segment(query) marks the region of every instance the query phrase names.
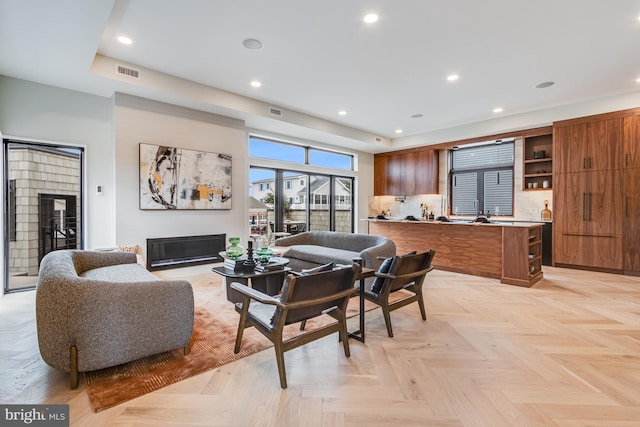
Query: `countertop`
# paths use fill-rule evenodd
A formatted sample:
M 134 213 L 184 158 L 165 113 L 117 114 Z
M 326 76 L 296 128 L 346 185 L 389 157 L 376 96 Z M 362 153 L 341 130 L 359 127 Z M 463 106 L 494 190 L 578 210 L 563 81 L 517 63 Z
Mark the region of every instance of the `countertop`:
M 372 218 L 360 219 L 363 221 L 385 223 L 400 223 L 423 224 L 461 225 L 462 226 L 494 226 L 527 227 L 539 225 L 546 223 L 548 221 L 527 221 L 507 219 L 503 220 L 499 220 L 489 219 L 490 223 L 475 222 L 471 219 L 462 219 L 450 220 L 446 222 L 442 221 L 414 220 L 408 220 L 397 218 L 380 219 Z

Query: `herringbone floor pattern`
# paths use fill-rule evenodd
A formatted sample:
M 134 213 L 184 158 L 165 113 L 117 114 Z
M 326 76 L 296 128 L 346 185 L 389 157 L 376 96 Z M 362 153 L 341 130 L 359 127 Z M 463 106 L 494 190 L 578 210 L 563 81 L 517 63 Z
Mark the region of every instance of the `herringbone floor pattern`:
M 433 270 L 426 283 L 427 322 L 421 322 L 417 306 L 409 306 L 392 313 L 395 338 L 388 338 L 380 310 L 367 313 L 367 343 L 351 342 L 351 358 L 345 358 L 334 336 L 286 353 L 289 389 L 280 390 L 274 354 L 270 349 L 95 415 L 89 407 L 83 384 L 75 392 L 68 389 L 68 376 L 47 368 L 38 356 L 35 333 L 33 291 L 8 295 L 0 299 L 0 374 L 0 401 L 7 403 L 70 403 L 73 426 L 319 426 L 495 426 L 631 427 L 640 425 L 640 278 L 546 267 L 545 278 L 531 289 L 502 285 L 495 280 Z M 187 268 L 166 274 L 185 275 Z

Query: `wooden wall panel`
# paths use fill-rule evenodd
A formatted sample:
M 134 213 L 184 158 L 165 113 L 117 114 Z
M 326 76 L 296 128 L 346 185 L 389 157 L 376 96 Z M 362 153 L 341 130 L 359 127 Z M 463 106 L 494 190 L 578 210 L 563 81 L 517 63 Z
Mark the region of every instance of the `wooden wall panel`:
M 493 225 L 410 222 L 372 221 L 369 225 L 369 233 L 390 238 L 396 245 L 397 254 L 402 254 L 415 250 L 419 252 L 431 249 L 436 249 L 436 255 L 433 262 L 434 266 L 439 269 L 493 278 L 500 278 L 502 274 L 502 227 Z

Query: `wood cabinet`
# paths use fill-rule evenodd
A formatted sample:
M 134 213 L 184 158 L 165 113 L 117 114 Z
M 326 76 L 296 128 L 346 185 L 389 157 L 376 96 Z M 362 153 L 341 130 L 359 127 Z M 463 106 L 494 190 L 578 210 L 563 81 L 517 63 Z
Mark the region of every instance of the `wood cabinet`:
M 623 202 L 623 215 L 624 219 L 623 226 L 624 233 L 623 260 L 623 268 L 625 272 L 637 274 L 640 272 L 640 168 L 631 168 L 624 171 L 625 198 Z M 640 140 L 637 140 L 636 146 L 640 146 Z
M 622 168 L 623 130 L 623 117 L 605 120 L 601 119 L 592 121 L 582 122 L 572 125 L 554 127 L 554 147 L 558 147 L 554 152 L 555 166 L 560 173 L 565 173 L 587 171 L 617 169 Z
M 416 194 L 439 194 L 439 174 L 438 151 L 430 149 L 422 149 L 417 151 L 416 166 L 416 185 L 415 190 Z
M 387 177 L 388 173 L 387 169 L 388 161 L 388 156 L 382 156 L 374 155 L 374 195 L 387 195 Z
M 502 270 L 501 283 L 529 287 L 538 281 L 543 278 L 542 265 L 542 225 L 538 225 L 527 227 L 503 227 Z
M 623 142 L 624 150 L 624 168 L 640 168 L 640 115 L 634 115 L 624 118 Z
M 554 196 L 556 200 L 555 206 L 554 239 L 554 263 L 598 268 L 622 270 L 622 224 L 621 220 L 622 204 L 620 187 L 622 183 L 622 172 L 618 170 L 557 174 L 555 181 Z
M 524 138 L 523 154 L 523 191 L 547 190 L 552 188 L 553 166 L 552 134 L 532 136 Z
M 640 110 L 636 109 L 554 123 L 553 133 L 554 155 L 554 265 L 576 266 L 616 272 L 640 273 L 640 212 L 640 193 L 639 187 L 640 173 L 635 170 L 640 168 Z
M 400 196 L 420 194 L 438 194 L 438 151 L 430 149 L 420 148 L 388 153 L 375 154 L 374 159 L 374 195 L 387 195 Z

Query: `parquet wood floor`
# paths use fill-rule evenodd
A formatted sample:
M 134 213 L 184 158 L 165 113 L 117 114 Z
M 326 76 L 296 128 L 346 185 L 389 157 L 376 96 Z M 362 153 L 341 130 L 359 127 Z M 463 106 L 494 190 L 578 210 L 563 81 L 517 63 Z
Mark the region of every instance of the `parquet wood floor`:
M 388 339 L 380 310 L 367 313 L 367 344 L 351 341 L 351 358 L 345 358 L 335 337 L 329 337 L 285 354 L 289 388 L 281 391 L 272 348 L 97 414 L 91 411 L 82 381 L 78 390 L 68 390 L 68 376 L 47 367 L 39 357 L 35 333 L 34 292 L 13 293 L 0 299 L 0 403 L 69 403 L 72 426 L 303 426 L 307 427 L 380 426 L 553 426 L 582 427 L 591 426 L 628 427 L 640 425 L 640 278 L 546 267 L 543 280 L 530 289 L 500 284 L 495 280 L 433 270 L 426 284 L 427 322 L 421 322 L 417 304 L 392 312 L 395 337 Z M 165 274 L 185 275 L 180 269 Z

